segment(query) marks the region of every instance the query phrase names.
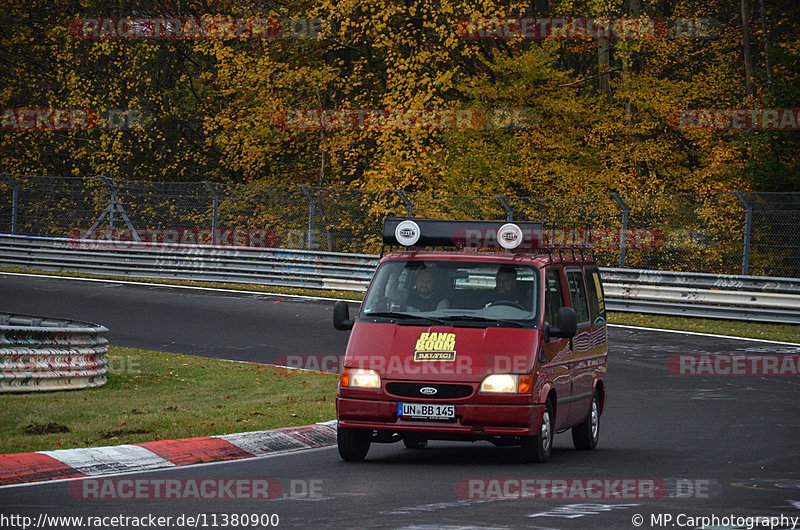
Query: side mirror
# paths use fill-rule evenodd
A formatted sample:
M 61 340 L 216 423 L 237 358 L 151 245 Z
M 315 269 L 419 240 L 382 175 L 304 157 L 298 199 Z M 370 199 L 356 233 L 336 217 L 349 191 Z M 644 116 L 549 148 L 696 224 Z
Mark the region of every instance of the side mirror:
M 339 300 L 334 304 L 333 313 L 333 322 L 335 329 L 344 331 L 352 329 L 353 325 L 353 321 L 349 317 L 349 307 L 347 302 Z
M 569 307 L 562 307 L 558 313 L 557 319 L 558 327 L 549 327 L 545 329 L 545 339 L 546 341 L 552 338 L 566 338 L 571 339 L 576 335 L 577 329 L 577 321 L 575 311 Z

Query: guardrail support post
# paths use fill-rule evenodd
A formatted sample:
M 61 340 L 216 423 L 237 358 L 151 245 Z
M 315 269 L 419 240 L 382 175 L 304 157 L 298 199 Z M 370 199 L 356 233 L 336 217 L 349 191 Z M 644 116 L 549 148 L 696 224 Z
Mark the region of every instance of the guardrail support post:
M 305 185 L 299 185 L 300 189 L 307 198 L 309 202 L 308 236 L 307 249 L 312 251 L 313 247 L 313 240 L 314 238 L 313 229 L 315 222 L 315 200 L 313 196 Z
M 742 270 L 741 275 L 748 275 L 749 271 L 750 237 L 751 239 L 752 225 L 752 214 L 753 210 L 751 205 L 746 200 L 741 192 L 737 190 L 734 193 L 745 209 L 745 230 L 743 238 Z
M 16 235 L 17 227 L 18 196 L 18 189 L 19 187 L 17 182 L 10 174 L 6 173 L 1 174 L 8 180 L 12 187 L 12 202 L 11 225 L 11 233 Z
M 620 235 L 619 239 L 620 243 L 619 265 L 618 263 L 619 268 L 624 268 L 625 265 L 626 253 L 627 228 L 629 216 L 629 207 L 622 199 L 618 192 L 613 192 L 610 194 L 620 207 L 622 212 Z
M 506 219 L 509 223 L 513 221 L 514 213 L 512 208 L 507 202 L 504 197 L 500 195 L 496 195 L 495 198 L 499 201 L 501 205 L 504 209 L 506 213 Z
M 394 191 L 399 197 L 404 204 L 406 208 L 406 218 L 413 218 L 413 206 L 406 196 L 402 190 L 396 189 Z
M 217 245 L 218 221 L 218 215 L 219 197 L 215 185 L 207 181 L 203 181 L 203 183 L 208 190 L 212 197 L 212 245 Z

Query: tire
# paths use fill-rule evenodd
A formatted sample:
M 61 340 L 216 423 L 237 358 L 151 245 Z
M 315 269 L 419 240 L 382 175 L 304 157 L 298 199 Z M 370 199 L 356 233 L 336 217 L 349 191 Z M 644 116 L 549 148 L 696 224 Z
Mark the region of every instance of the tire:
M 552 451 L 554 432 L 554 420 L 552 404 L 548 398 L 545 404 L 545 410 L 543 414 L 539 434 L 535 436 L 530 436 L 523 439 L 521 450 L 525 461 L 537 463 L 544 463 L 550 458 Z
M 407 449 L 419 450 L 427 447 L 427 440 L 417 435 L 406 435 L 403 439 L 403 443 Z
M 366 430 L 343 428 L 337 428 L 337 443 L 340 456 L 344 461 L 363 461 L 369 450 L 371 442 L 371 432 Z
M 599 438 L 599 420 L 600 416 L 599 401 L 596 391 L 592 397 L 591 407 L 584 422 L 579 425 L 572 428 L 572 435 L 574 447 L 579 450 L 590 450 L 596 448 Z

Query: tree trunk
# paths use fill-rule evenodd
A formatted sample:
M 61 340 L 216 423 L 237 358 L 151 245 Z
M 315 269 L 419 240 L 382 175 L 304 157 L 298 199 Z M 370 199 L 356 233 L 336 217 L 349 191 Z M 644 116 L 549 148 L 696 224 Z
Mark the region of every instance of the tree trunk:
M 743 55 L 745 70 L 745 81 L 746 95 L 751 96 L 754 92 L 752 77 L 753 75 L 753 64 L 750 44 L 749 23 L 749 11 L 748 0 L 741 0 L 742 28 L 742 37 Z
M 610 58 L 610 52 L 609 39 L 598 39 L 598 63 L 600 75 L 598 79 L 600 89 L 606 93 L 609 101 L 611 101 L 611 93 L 609 80 Z
M 768 84 L 771 85 L 772 83 L 771 71 L 769 55 L 769 44 L 766 20 L 766 16 L 764 4 L 764 0 L 760 0 L 760 15 L 765 59 L 765 66 Z

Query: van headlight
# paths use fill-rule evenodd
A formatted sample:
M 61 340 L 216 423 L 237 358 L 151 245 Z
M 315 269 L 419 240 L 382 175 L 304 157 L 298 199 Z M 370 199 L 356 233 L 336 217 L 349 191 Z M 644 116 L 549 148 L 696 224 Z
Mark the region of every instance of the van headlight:
M 532 391 L 532 375 L 528 374 L 523 375 L 511 374 L 491 374 L 482 381 L 480 388 L 480 392 L 491 393 L 507 393 L 530 394 Z
M 376 371 L 368 369 L 354 368 L 346 368 L 342 370 L 340 381 L 342 387 L 359 388 L 380 388 L 380 376 Z

